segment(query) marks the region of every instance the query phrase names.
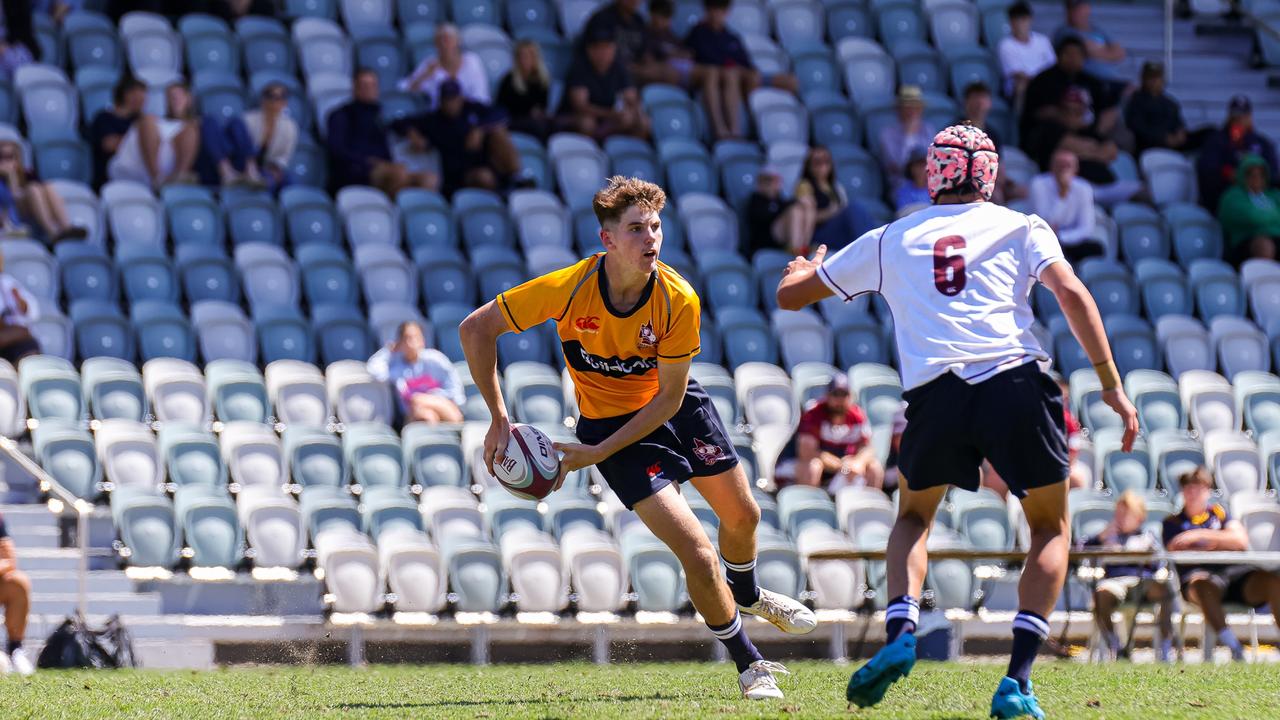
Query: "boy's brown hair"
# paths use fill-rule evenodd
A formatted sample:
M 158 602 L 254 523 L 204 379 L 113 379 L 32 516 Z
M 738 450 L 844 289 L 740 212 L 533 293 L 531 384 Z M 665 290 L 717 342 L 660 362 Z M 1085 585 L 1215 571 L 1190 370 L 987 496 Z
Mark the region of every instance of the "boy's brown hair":
M 1181 489 L 1190 485 L 1201 485 L 1212 489 L 1214 482 L 1212 475 L 1206 467 L 1201 466 L 1193 470 L 1182 474 L 1179 478 L 1178 482 Z
M 594 195 L 592 204 L 594 212 L 601 226 L 617 223 L 629 207 L 636 206 L 644 210 L 659 213 L 665 205 L 666 199 L 665 192 L 657 185 L 638 178 L 616 175 L 608 179 L 608 184 Z

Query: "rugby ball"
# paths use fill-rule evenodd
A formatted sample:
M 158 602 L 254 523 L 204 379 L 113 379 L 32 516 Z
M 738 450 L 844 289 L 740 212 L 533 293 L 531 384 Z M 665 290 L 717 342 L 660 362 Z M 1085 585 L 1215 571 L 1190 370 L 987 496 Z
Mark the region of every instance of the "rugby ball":
M 502 462 L 494 465 L 495 475 L 499 482 L 512 494 L 528 500 L 540 500 L 555 489 L 560 470 L 560 461 L 549 437 L 531 425 L 516 424 L 511 426 L 509 439 Z

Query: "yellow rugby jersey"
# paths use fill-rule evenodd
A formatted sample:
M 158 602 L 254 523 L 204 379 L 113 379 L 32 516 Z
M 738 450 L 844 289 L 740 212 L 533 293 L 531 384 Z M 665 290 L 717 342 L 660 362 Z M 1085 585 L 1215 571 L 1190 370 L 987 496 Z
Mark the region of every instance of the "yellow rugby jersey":
M 575 387 L 576 401 L 583 416 L 595 419 L 614 417 L 639 410 L 656 396 L 658 389 L 657 363 L 691 360 L 700 350 L 700 300 L 690 284 L 674 270 L 660 261 L 634 310 L 623 313 L 609 303 L 602 251 L 566 268 L 543 275 L 500 294 L 496 299 L 511 331 L 521 332 L 551 319 L 556 320 L 565 360 Z

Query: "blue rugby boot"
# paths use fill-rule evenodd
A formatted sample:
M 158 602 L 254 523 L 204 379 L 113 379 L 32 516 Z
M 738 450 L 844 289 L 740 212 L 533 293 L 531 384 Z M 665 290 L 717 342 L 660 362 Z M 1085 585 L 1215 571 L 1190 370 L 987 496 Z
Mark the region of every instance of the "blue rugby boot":
M 880 702 L 890 686 L 899 679 L 909 674 L 916 660 L 916 639 L 913 634 L 904 633 L 893 642 L 886 645 L 877 652 L 875 656 L 855 672 L 850 678 L 846 693 L 848 701 L 861 707 L 870 707 Z
M 998 687 L 992 700 L 990 717 L 1002 719 L 1024 717 L 1031 717 L 1037 720 L 1044 720 L 1045 715 L 1038 704 L 1032 684 L 1028 681 L 1028 691 L 1024 694 L 1017 680 L 1005 676 Z

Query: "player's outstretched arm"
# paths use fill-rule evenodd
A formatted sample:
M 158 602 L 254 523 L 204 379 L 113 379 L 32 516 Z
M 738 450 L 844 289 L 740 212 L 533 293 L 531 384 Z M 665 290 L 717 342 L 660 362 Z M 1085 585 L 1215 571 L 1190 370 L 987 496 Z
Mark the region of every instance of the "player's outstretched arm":
M 787 310 L 798 310 L 832 295 L 832 290 L 818 277 L 818 268 L 822 265 L 826 252 L 826 246 L 822 245 L 817 250 L 813 258 L 809 260 L 799 255 L 787 265 L 776 293 L 778 307 Z
M 510 429 L 509 418 L 498 380 L 497 359 L 497 339 L 509 330 L 507 323 L 495 301 L 490 301 L 473 312 L 459 325 L 461 343 L 473 380 L 485 401 L 491 415 L 491 425 L 484 442 L 484 460 L 489 473 L 493 475 L 494 461 L 502 462 Z
M 1102 398 L 1122 418 L 1125 428 L 1122 443 L 1124 451 L 1130 451 L 1139 429 L 1136 410 L 1125 395 L 1098 309 L 1093 298 L 1066 261 L 1052 263 L 1040 273 L 1040 281 L 1049 288 L 1057 300 L 1075 337 L 1085 351 L 1101 381 L 1103 389 Z

